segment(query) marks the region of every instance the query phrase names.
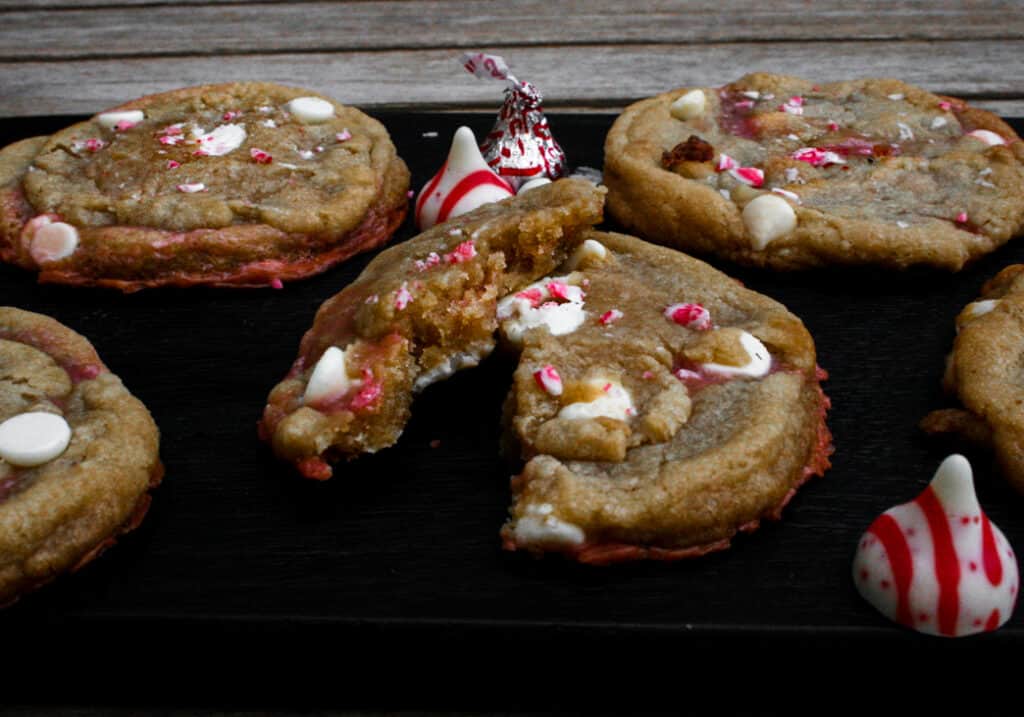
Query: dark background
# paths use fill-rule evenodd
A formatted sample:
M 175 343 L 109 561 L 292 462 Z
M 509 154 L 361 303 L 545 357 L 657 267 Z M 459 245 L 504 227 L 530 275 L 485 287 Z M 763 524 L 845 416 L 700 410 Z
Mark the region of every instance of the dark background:
M 37 285 L 32 274 L 0 266 L 0 302 L 51 315 L 91 339 L 106 363 L 149 408 L 160 428 L 166 475 L 143 525 L 81 573 L 62 578 L 0 614 L 0 635 L 5 636 L 4 689 L 11 701 L 36 703 L 82 700 L 179 704 L 214 694 L 230 704 L 517 704 L 543 697 L 553 704 L 610 704 L 678 684 L 681 696 L 701 691 L 708 676 L 782 681 L 836 678 L 839 660 L 865 654 L 874 682 L 894 677 L 877 666 L 987 665 L 1024 647 L 1024 620 L 1019 613 L 997 633 L 959 640 L 924 637 L 889 623 L 858 596 L 849 573 L 856 540 L 878 513 L 919 493 L 945 455 L 959 447 L 923 436 L 916 423 L 930 410 L 948 403 L 940 388 L 943 363 L 954 336 L 954 316 L 1001 267 L 1024 260 L 1019 242 L 956 274 L 870 269 L 775 274 L 711 262 L 785 305 L 804 320 L 815 339 L 834 407 L 828 419 L 836 441 L 832 469 L 800 490 L 779 523 L 769 523 L 725 552 L 690 561 L 597 568 L 501 552 L 498 531 L 505 517 L 511 468 L 497 456 L 500 408 L 513 366 L 500 358 L 425 391 L 398 446 L 338 467 L 326 484 L 303 480 L 275 460 L 254 430 L 268 391 L 287 371 L 318 305 L 358 275 L 373 255 L 360 256 L 321 276 L 273 290 L 149 290 L 135 294 Z M 494 119 L 490 114 L 378 113 L 412 171 L 416 191 L 442 164 L 453 130 L 465 122 L 481 137 Z M 1024 546 L 1024 502 L 999 478 L 986 455 L 971 453 L 981 504 L 1017 548 Z M 603 137 L 614 117 L 606 114 L 551 114 L 551 126 L 573 165 L 601 166 Z M 0 120 L 0 143 L 59 129 L 77 117 Z M 41 691 L 34 685 L 42 670 L 60 689 Z M 411 216 L 395 241 L 412 236 Z M 571 696 L 555 686 L 580 686 Z M 748 697 L 730 692 L 734 705 Z

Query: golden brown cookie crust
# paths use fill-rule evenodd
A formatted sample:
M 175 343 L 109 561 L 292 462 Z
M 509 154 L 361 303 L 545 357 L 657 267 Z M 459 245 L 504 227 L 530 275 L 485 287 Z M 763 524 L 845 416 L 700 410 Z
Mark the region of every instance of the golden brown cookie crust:
M 801 321 L 775 301 L 742 287 L 739 283 L 696 259 L 624 235 L 594 232 L 584 237 L 604 244 L 611 256 L 581 269 L 573 281 L 586 288 L 587 321 L 577 330 L 559 337 L 540 329 L 527 334 L 505 417 L 528 463 L 513 483 L 515 501 L 503 535 L 506 548 L 561 552 L 584 563 L 604 563 L 643 558 L 676 560 L 726 548 L 735 532 L 753 530 L 763 518 L 777 518 L 800 484 L 826 470 L 832 443 L 823 419 L 829 402 L 821 392 L 813 342 Z M 629 391 L 635 411 L 626 420 L 599 419 L 607 433 L 590 437 L 593 442 L 612 446 L 615 423 L 626 432 L 628 449 L 623 456 L 610 453 L 595 460 L 579 460 L 579 445 L 548 440 L 541 429 L 579 398 L 569 395 L 572 383 L 593 375 L 606 376 Z M 756 336 L 771 352 L 772 370 L 763 377 L 714 380 L 676 373 L 680 367 L 724 356 L 741 330 Z M 665 306 L 684 301 L 702 304 L 715 325 L 702 331 L 680 326 L 664 317 Z M 583 541 L 546 543 L 521 527 L 530 518 L 576 527 Z M 556 397 L 539 386 L 534 372 L 545 364 L 555 366 L 566 389 Z M 663 417 L 652 426 L 647 419 L 657 412 L 673 419 L 667 435 L 659 429 L 667 422 Z M 598 421 L 562 421 L 558 425 L 590 423 L 596 432 Z M 622 315 L 612 322 L 601 322 L 612 310 Z M 684 409 L 675 414 L 665 409 L 673 403 Z
M 834 264 L 875 264 L 898 268 L 921 264 L 953 270 L 1005 243 L 1024 229 L 1024 147 L 1011 128 L 993 114 L 895 80 L 865 80 L 817 84 L 792 77 L 757 73 L 722 88 L 703 88 L 707 108 L 700 117 L 683 121 L 672 117 L 670 106 L 692 88 L 681 88 L 631 105 L 614 123 L 605 143 L 604 180 L 609 189 L 609 215 L 644 238 L 681 249 L 777 269 L 797 269 Z M 775 188 L 792 209 L 797 225 L 760 248 L 742 213 L 748 203 Z M 714 146 L 714 158 L 705 162 L 663 158 L 694 135 Z M 736 161 L 737 166 L 764 170 L 764 186 L 750 187 L 727 170 L 717 171 L 722 153 Z M 842 163 L 812 163 L 792 158 L 803 148 L 826 148 L 842 155 Z M 981 129 L 999 134 L 1008 144 L 990 147 L 964 133 Z M 792 96 L 800 99 L 799 115 L 779 110 Z
M 407 210 L 408 171 L 379 121 L 308 90 L 263 83 L 235 83 L 196 87 L 140 98 L 107 112 L 143 111 L 145 119 L 121 131 L 103 126 L 97 116 L 48 137 L 29 140 L 0 151 L 0 258 L 40 272 L 42 281 L 107 286 L 128 290 L 152 286 L 198 284 L 262 286 L 314 274 L 356 253 L 385 242 L 401 222 Z M 31 220 L 39 215 L 71 224 L 78 230 L 79 247 L 67 258 L 39 263 L 30 250 L 35 230 Z M 334 118 L 314 124 L 299 122 L 286 106 L 296 97 L 316 97 L 333 105 Z M 244 137 L 225 154 L 205 154 L 203 138 L 227 128 Z
M 31 409 L 60 413 L 73 429 L 69 447 L 58 457 L 36 468 L 16 468 L 0 460 L 0 604 L 8 604 L 26 592 L 88 562 L 113 543 L 117 536 L 139 525 L 149 505 L 149 490 L 162 478 L 158 431 L 146 408 L 126 390 L 120 380 L 105 368 L 88 340 L 49 317 L 9 307 L 0 307 L 0 421 Z
M 922 429 L 935 434 L 958 434 L 973 442 L 991 446 L 1008 481 L 1020 492 L 1024 492 L 1024 387 L 1021 381 L 1021 368 L 1024 363 L 1024 264 L 1008 266 L 983 286 L 980 298 L 965 307 L 956 319 L 958 333 L 946 365 L 944 387 L 962 403 L 963 409 L 944 409 L 930 413 L 922 422 Z

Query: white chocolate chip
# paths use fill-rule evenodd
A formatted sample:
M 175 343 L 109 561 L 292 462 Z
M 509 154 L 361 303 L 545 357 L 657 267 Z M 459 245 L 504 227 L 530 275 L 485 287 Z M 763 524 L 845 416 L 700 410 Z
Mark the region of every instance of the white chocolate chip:
M 795 229 L 797 222 L 796 214 L 792 207 L 784 198 L 771 194 L 764 194 L 759 196 L 745 206 L 742 213 L 742 218 L 745 225 L 752 238 L 752 246 L 756 251 L 761 251 L 771 242 Z
M 79 243 L 78 230 L 72 225 L 62 222 L 52 222 L 43 225 L 36 231 L 31 241 L 30 253 L 34 260 L 39 264 L 61 260 L 71 255 L 76 249 Z
M 607 258 L 607 249 L 598 240 L 587 239 L 578 247 L 566 262 L 565 267 L 568 271 L 573 271 L 581 267 L 585 268 L 590 265 L 602 262 Z
M 15 466 L 30 467 L 41 465 L 61 455 L 69 444 L 72 433 L 70 426 L 62 416 L 44 412 L 30 412 L 16 415 L 0 424 L 0 458 Z
M 119 111 L 102 113 L 97 116 L 98 123 L 105 128 L 112 129 L 118 124 L 122 122 L 127 122 L 132 124 L 136 124 L 144 120 L 144 113 L 140 110 L 130 110 L 128 111 Z
M 551 180 L 545 177 L 541 177 L 532 179 L 526 182 L 517 190 L 517 194 L 521 194 L 541 186 L 551 183 Z
M 958 332 L 965 325 L 973 320 L 990 312 L 1001 302 L 997 299 L 989 299 L 972 302 L 967 305 L 956 318 L 956 328 Z
M 703 90 L 696 89 L 683 94 L 670 105 L 670 112 L 671 116 L 677 119 L 685 121 L 697 118 L 704 114 L 706 105 L 706 99 Z
M 582 529 L 573 524 L 555 517 L 552 513 L 553 509 L 550 504 L 535 504 L 526 506 L 525 515 L 517 520 L 513 533 L 517 544 L 524 546 L 547 547 L 570 547 L 584 543 L 585 535 Z
M 300 97 L 292 100 L 285 105 L 286 109 L 302 123 L 313 124 L 325 122 L 334 116 L 334 106 L 329 102 L 323 99 L 315 97 Z
M 969 136 L 979 140 L 989 146 L 1003 145 L 1007 144 L 1004 138 L 998 134 L 989 130 L 979 129 L 967 133 L 967 136 Z
M 331 345 L 323 354 L 316 364 L 308 382 L 304 395 L 305 404 L 315 403 L 342 395 L 357 382 L 347 376 L 345 352 Z
M 617 381 L 602 379 L 588 381 L 589 385 L 599 390 L 600 394 L 594 400 L 586 402 L 577 402 L 566 405 L 560 410 L 558 416 L 567 419 L 589 419 L 601 417 L 606 417 L 622 421 L 626 421 L 636 412 L 629 392 Z
M 767 375 L 771 367 L 771 354 L 761 341 L 748 332 L 743 331 L 740 336 L 740 343 L 749 357 L 749 361 L 741 366 L 733 366 L 724 364 L 710 363 L 703 364 L 702 368 L 708 372 L 726 376 L 741 376 L 753 378 L 759 378 Z

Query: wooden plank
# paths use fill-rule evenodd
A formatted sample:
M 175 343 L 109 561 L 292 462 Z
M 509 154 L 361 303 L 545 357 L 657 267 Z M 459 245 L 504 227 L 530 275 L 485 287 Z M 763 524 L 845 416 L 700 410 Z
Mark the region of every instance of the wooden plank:
M 895 4 L 873 0 L 855 5 L 837 0 L 816 3 L 813 14 L 806 11 L 806 1 L 792 0 L 757 4 L 703 0 L 687 4 L 685 13 L 675 2 L 622 3 L 604 0 L 579 5 L 569 14 L 563 4 L 540 0 L 506 3 L 433 0 L 429 2 L 372 2 L 182 6 L 174 4 L 149 7 L 50 11 L 22 10 L 0 14 L 0 60 L 124 57 L 164 55 L 346 51 L 361 49 L 509 46 L 557 44 L 638 43 L 717 43 L 777 40 L 1002 39 L 1024 37 L 1024 14 L 1013 9 L 1014 3 L 994 0 L 974 4 L 913 2 Z
M 959 96 L 1017 102 L 1024 101 L 1024 41 L 1004 42 L 891 43 L 880 53 L 878 43 L 863 42 L 815 43 L 748 43 L 739 51 L 736 45 L 583 47 L 540 47 L 525 51 L 499 47 L 519 76 L 532 81 L 545 93 L 547 107 L 590 105 L 615 107 L 668 88 L 684 85 L 718 85 L 755 70 L 780 70 L 825 81 L 853 76 L 897 76 L 930 89 Z M 10 116 L 91 113 L 140 95 L 195 84 L 256 78 L 313 88 L 352 104 L 368 107 L 417 106 L 424 108 L 495 108 L 501 99 L 500 85 L 475 79 L 460 68 L 455 50 L 418 50 L 414 51 L 297 54 L 62 62 L 0 62 L 0 87 L 4 88 L 3 114 Z

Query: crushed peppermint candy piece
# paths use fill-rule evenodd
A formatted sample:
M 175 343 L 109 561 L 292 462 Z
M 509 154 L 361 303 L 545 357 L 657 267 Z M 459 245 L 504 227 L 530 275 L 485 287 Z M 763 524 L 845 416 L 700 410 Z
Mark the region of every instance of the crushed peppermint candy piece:
M 691 381 L 697 381 L 702 379 L 703 377 L 701 373 L 689 369 L 681 368 L 673 372 L 673 375 L 682 382 Z
M 911 128 L 905 122 L 896 122 L 899 133 L 899 139 L 902 141 L 912 141 L 914 138 L 914 134 Z
M 229 122 L 241 116 L 243 112 L 239 111 L 226 111 L 222 116 L 223 121 Z
M 742 100 L 736 102 L 734 106 L 738 109 L 751 109 L 755 104 L 753 100 Z
M 966 212 L 962 211 L 956 215 L 955 220 L 958 223 L 966 223 L 968 220 L 968 216 Z
M 951 103 L 947 101 L 940 101 L 937 106 L 944 111 L 950 111 L 952 107 Z
M 698 303 L 678 303 L 666 307 L 663 312 L 664 316 L 675 323 L 692 329 L 702 331 L 710 329 L 712 325 L 711 317 L 708 310 Z
M 756 91 L 744 91 L 740 93 L 746 97 L 752 100 L 756 100 L 760 98 L 760 92 Z
M 533 376 L 538 385 L 549 394 L 553 396 L 560 396 L 563 392 L 563 385 L 562 380 L 556 369 L 552 365 L 548 364 L 533 373 Z
M 788 183 L 795 183 L 800 181 L 799 170 L 795 168 L 791 167 L 784 170 L 784 175 Z
M 195 193 L 203 191 L 206 189 L 205 183 L 197 182 L 195 183 L 184 183 L 176 186 L 177 190 L 184 193 Z
M 364 302 L 366 304 L 375 304 L 379 302 L 379 296 L 376 294 L 372 294 L 366 298 Z
M 175 169 L 181 166 L 180 163 L 174 160 L 168 160 L 167 165 L 166 164 L 167 169 Z
M 846 164 L 845 160 L 837 153 L 813 147 L 804 147 L 793 152 L 790 156 L 796 160 L 805 162 L 815 167 L 823 167 L 835 164 Z
M 284 285 L 280 278 L 275 277 L 271 280 L 270 284 L 271 288 L 276 289 L 283 289 Z
M 404 310 L 413 299 L 412 293 L 408 290 L 407 284 L 403 282 L 395 297 L 394 307 L 398 311 Z
M 555 298 L 563 301 L 576 302 L 582 301 L 584 297 L 584 292 L 579 287 L 570 285 L 560 281 L 553 281 L 548 283 L 545 287 L 550 295 Z
M 642 374 L 641 378 L 645 380 L 649 380 L 653 379 L 655 375 L 654 374 L 653 372 L 649 370 L 645 370 Z
M 624 316 L 623 312 L 617 309 L 611 309 L 603 314 L 599 319 L 599 323 L 602 325 L 609 325 L 619 320 Z
M 362 370 L 362 387 L 350 403 L 350 409 L 357 410 L 367 408 L 377 403 L 383 392 L 383 387 L 381 383 L 375 380 L 372 371 L 367 368 Z
M 761 169 L 752 167 L 740 167 L 736 169 L 729 170 L 729 174 L 737 180 L 743 183 L 756 188 L 761 187 L 764 183 L 764 173 Z
M 799 197 L 796 193 L 780 188 L 776 187 L 771 189 L 772 193 L 780 195 L 798 204 L 802 203 Z
M 343 142 L 347 141 L 352 138 L 352 135 L 347 128 L 342 130 L 342 132 L 336 133 L 335 137 L 338 142 Z
M 435 266 L 440 265 L 442 261 L 440 255 L 435 252 L 430 252 L 425 260 L 416 260 L 413 265 L 416 267 L 417 271 L 422 272 Z
M 827 126 L 829 131 L 834 132 L 838 131 L 840 129 L 840 125 L 834 121 L 830 121 Z
M 250 155 L 253 161 L 258 164 L 270 164 L 273 160 L 272 155 L 265 151 L 257 148 L 251 148 Z
M 461 243 L 451 252 L 445 255 L 444 259 L 449 264 L 458 264 L 469 260 L 473 258 L 477 255 L 475 248 L 474 240 L 471 239 Z
M 121 120 L 114 125 L 115 131 L 121 132 L 126 131 L 136 126 L 139 123 L 128 120 Z
M 308 150 L 299 150 L 298 154 L 299 154 L 301 158 L 307 160 L 312 159 L 315 155 L 314 151 Z
M 793 115 L 802 115 L 804 112 L 803 106 L 804 102 L 804 98 L 799 96 L 793 96 L 783 104 L 778 106 L 778 110 Z
M 272 119 L 266 119 L 261 122 L 261 125 L 268 128 L 277 128 L 277 123 Z
M 720 154 L 716 165 L 716 169 L 718 172 L 727 171 L 736 168 L 738 165 L 736 161 L 728 155 L 723 153 Z
M 104 140 L 97 138 L 90 138 L 82 141 L 76 141 L 72 143 L 72 149 L 75 153 L 85 149 L 91 152 L 97 152 L 107 145 Z
M 887 95 L 888 99 L 895 101 L 900 101 L 904 99 L 904 93 L 895 93 Z
M 542 290 L 538 288 L 531 288 L 518 292 L 515 296 L 516 298 L 523 299 L 529 302 L 532 308 L 537 308 L 541 303 L 544 297 L 544 294 Z

